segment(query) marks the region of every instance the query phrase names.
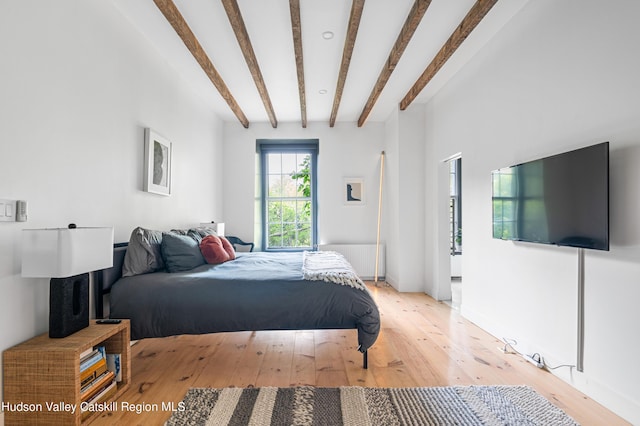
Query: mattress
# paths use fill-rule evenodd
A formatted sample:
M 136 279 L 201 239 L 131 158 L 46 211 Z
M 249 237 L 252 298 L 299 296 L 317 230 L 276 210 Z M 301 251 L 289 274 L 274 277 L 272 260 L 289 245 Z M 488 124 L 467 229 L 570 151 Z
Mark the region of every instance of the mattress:
M 216 265 L 203 265 L 188 271 L 175 273 L 157 272 L 121 278 L 111 287 L 110 314 L 111 318 L 126 318 L 131 320 L 131 339 L 137 339 L 187 334 L 202 334 L 219 332 L 272 330 L 357 329 L 358 349 L 364 352 L 376 341 L 380 327 L 380 318 L 376 304 L 368 291 L 325 281 L 305 281 L 302 272 L 302 253 L 278 253 L 253 252 L 239 253 L 235 260 Z

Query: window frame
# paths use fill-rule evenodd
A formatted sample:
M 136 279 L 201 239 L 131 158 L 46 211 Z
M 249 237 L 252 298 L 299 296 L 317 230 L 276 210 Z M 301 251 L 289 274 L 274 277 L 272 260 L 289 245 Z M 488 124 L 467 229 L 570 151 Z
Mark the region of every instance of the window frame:
M 453 256 L 462 254 L 461 232 L 462 228 L 462 158 L 459 157 L 454 159 L 450 160 L 449 168 L 450 184 L 450 228 L 449 232 L 450 236 L 450 251 Z M 454 186 L 454 190 L 451 192 L 451 186 Z
M 261 245 L 263 251 L 272 252 L 293 252 L 309 250 L 317 250 L 318 246 L 318 230 L 317 163 L 317 159 L 319 152 L 319 144 L 317 139 L 288 140 L 257 139 L 257 148 L 260 160 L 260 190 L 261 222 Z M 268 248 L 268 239 L 268 209 L 269 191 L 268 154 L 275 153 L 290 153 L 307 154 L 311 155 L 310 164 L 311 196 L 310 195 L 311 207 L 311 246 L 299 247 L 284 247 Z

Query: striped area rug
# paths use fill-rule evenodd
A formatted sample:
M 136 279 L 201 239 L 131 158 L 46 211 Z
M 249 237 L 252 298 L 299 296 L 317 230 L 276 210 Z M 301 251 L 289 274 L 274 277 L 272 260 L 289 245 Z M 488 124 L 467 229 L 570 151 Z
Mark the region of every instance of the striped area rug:
M 575 421 L 528 386 L 457 386 L 453 387 L 412 388 L 370 388 L 356 387 L 324 388 L 306 387 L 284 388 L 269 387 L 259 388 L 190 389 L 180 405 L 181 410 L 174 413 L 165 425 L 250 425 L 254 426 L 271 425 L 352 425 L 356 426 L 383 425 L 493 425 L 578 425 Z

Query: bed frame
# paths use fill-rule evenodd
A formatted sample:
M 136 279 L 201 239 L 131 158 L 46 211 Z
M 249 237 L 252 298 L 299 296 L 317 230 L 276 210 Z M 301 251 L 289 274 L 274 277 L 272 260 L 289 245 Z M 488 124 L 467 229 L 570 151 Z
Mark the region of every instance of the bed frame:
M 127 249 L 128 243 L 118 243 L 114 244 L 113 257 L 113 266 L 109 268 L 97 272 L 94 277 L 94 294 L 96 318 L 104 318 L 104 296 L 110 293 L 111 287 L 122 275 L 122 269 L 124 262 L 125 254 Z M 363 369 L 368 369 L 368 350 L 363 352 Z
M 127 242 L 114 244 L 113 257 L 113 266 L 110 268 L 104 269 L 96 273 L 94 277 L 94 295 L 96 318 L 99 319 L 104 318 L 104 296 L 110 292 L 111 287 L 118 279 L 122 277 L 122 268 L 124 263 L 124 259 L 128 244 Z

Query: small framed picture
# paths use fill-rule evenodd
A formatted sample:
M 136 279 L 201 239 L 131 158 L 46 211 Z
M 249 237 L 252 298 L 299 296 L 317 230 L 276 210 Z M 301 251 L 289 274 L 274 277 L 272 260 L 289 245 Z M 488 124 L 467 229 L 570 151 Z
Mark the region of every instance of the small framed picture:
M 151 129 L 146 127 L 145 132 L 144 177 L 144 191 L 157 194 L 166 195 L 170 195 L 171 189 L 172 143 Z
M 343 203 L 346 205 L 364 205 L 365 201 L 364 194 L 364 182 L 363 178 L 345 178 L 343 184 Z

